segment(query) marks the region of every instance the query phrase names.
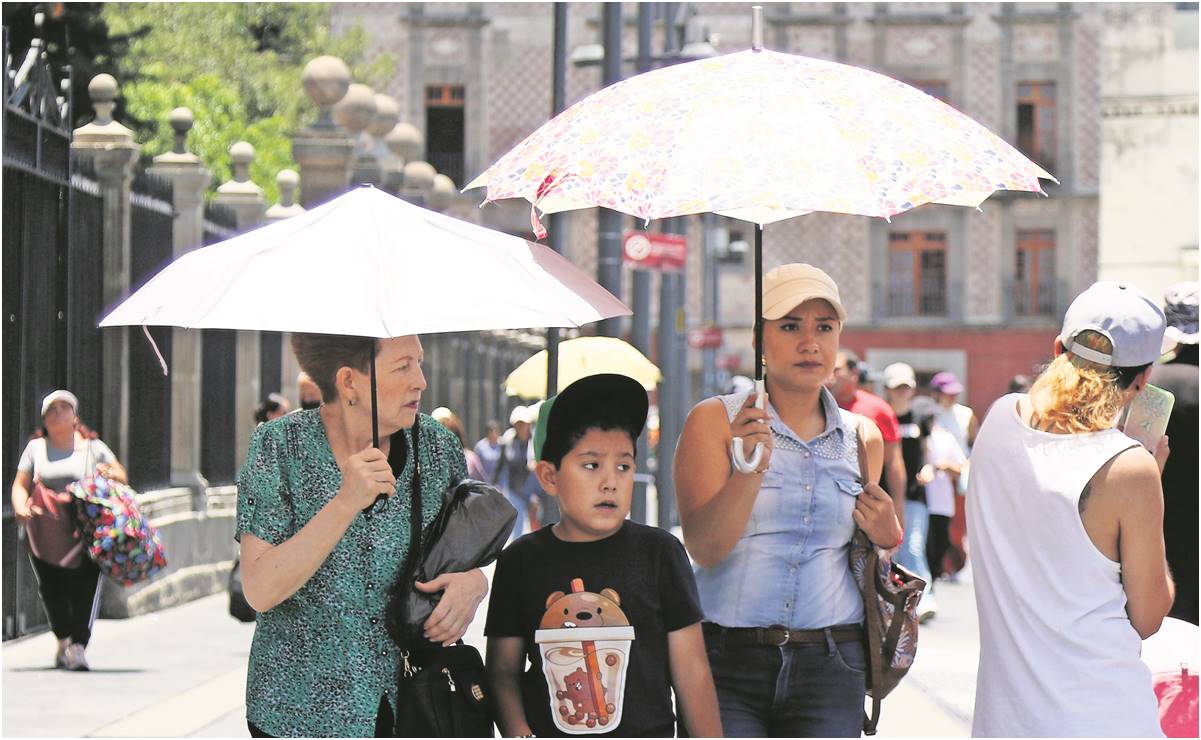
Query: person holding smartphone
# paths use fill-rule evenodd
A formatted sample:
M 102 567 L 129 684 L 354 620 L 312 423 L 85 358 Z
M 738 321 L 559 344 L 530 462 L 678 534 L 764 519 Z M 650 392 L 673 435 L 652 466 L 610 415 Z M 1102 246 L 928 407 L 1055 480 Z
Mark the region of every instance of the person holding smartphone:
M 1165 557 L 1161 471 L 1168 454 L 1166 436 L 1153 453 L 1115 427 L 1121 413 L 1148 382 L 1152 364 L 1162 353 L 1165 324 L 1164 311 L 1131 285 L 1100 281 L 1073 300 L 1054 346 L 1055 358 L 1026 394 L 1006 394 L 993 405 L 980 429 L 972 455 L 973 472 L 968 485 L 967 508 L 980 636 L 980 654 L 973 725 L 973 736 L 1162 736 L 1150 671 L 1140 659 L 1142 640 L 1157 632 L 1172 604 L 1174 588 Z

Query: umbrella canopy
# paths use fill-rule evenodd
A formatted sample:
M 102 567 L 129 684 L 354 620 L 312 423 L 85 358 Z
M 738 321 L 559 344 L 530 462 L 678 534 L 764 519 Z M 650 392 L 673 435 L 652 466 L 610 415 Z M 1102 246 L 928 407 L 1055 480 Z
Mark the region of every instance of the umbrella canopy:
M 379 190 L 363 186 L 310 211 L 191 252 L 175 260 L 104 318 L 99 326 L 146 325 L 320 333 L 383 338 L 439 332 L 546 327 L 573 327 L 632 312 L 619 300 L 560 255 L 543 246 L 415 206 Z
M 464 188 L 487 187 L 486 201 L 524 197 L 545 214 L 597 205 L 649 220 L 710 211 L 760 224 L 817 211 L 888 217 L 929 202 L 976 207 L 995 190 L 1041 191 L 1038 178 L 1054 178 L 1003 140 L 951 106 L 904 83 L 859 67 L 760 49 L 671 66 L 632 77 L 590 95 L 535 131 Z
M 580 378 L 603 373 L 613 373 L 625 375 L 636 380 L 647 390 L 654 390 L 661 377 L 660 369 L 631 345 L 617 338 L 597 336 L 593 337 L 580 337 L 562 342 L 559 346 L 558 387 L 556 393 Z M 508 375 L 504 384 L 506 394 L 529 399 L 544 399 L 547 394 L 547 350 L 542 350 L 526 360 Z

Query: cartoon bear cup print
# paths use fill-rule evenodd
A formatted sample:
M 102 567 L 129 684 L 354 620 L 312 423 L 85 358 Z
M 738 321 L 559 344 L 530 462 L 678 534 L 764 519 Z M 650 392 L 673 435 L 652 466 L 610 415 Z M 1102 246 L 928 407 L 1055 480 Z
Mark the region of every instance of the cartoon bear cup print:
M 548 596 L 545 611 L 534 639 L 540 647 L 552 710 L 551 714 L 558 729 L 569 734 L 589 734 L 611 731 L 620 723 L 628 663 L 635 632 L 621 606 L 620 595 L 613 588 L 602 588 L 599 593 L 586 591 L 582 579 L 576 578 L 571 581 L 571 592 L 556 591 Z

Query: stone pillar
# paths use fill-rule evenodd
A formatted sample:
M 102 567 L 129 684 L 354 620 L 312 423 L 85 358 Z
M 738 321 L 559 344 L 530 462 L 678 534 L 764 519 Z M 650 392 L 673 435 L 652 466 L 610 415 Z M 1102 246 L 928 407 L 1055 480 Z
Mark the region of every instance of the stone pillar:
M 345 191 L 349 187 L 355 142 L 332 120 L 332 107 L 346 95 L 350 84 L 350 71 L 342 60 L 331 56 L 320 56 L 307 63 L 302 75 L 305 93 L 319 108 L 318 119 L 313 125 L 298 132 L 293 141 L 293 156 L 300 166 L 302 176 L 300 202 L 308 209 Z
M 350 185 L 368 184 L 379 185 L 382 181 L 382 171 L 380 163 L 374 156 L 368 131 L 376 117 L 376 95 L 371 88 L 362 84 L 356 83 L 350 85 L 347 93 L 333 108 L 334 121 L 349 132 L 355 144 Z
M 303 213 L 306 209 L 296 202 L 296 196 L 300 186 L 300 176 L 293 170 L 283 169 L 277 176 L 276 181 L 280 196 L 280 202 L 270 207 L 266 213 L 266 220 L 270 223 L 282 220 Z M 299 408 L 299 397 L 297 385 L 297 378 L 300 368 L 291 349 L 290 333 L 282 333 L 280 345 L 281 387 L 280 392 L 293 403 L 293 408 Z
M 384 143 L 393 156 L 386 164 L 384 188 L 397 195 L 401 194 L 404 180 L 403 171 L 405 164 L 418 160 L 423 156 L 424 140 L 419 130 L 411 123 L 399 122 L 384 136 Z
M 424 207 L 428 207 L 428 202 L 432 193 L 437 173 L 434 167 L 425 161 L 410 161 L 404 166 L 403 173 L 404 178 L 401 195 L 406 201 Z
M 236 341 L 235 442 L 236 468 L 240 469 L 245 457 L 250 435 L 255 426 L 254 411 L 262 396 L 260 377 L 261 339 L 258 331 L 238 331 Z M 249 171 L 254 155 L 253 146 L 241 140 L 230 148 L 234 178 L 219 187 L 213 202 L 229 207 L 234 213 L 238 232 L 245 232 L 261 225 L 265 216 L 265 200 L 262 189 L 249 178 Z M 264 300 L 269 299 L 265 291 Z
M 444 174 L 439 173 L 434 176 L 427 207 L 440 212 L 445 212 L 454 201 L 457 195 L 456 185 L 450 177 Z
M 200 474 L 201 438 L 201 331 L 174 328 L 172 335 L 171 354 L 169 363 L 171 380 L 171 465 L 170 482 L 172 486 L 184 486 L 202 494 L 208 483 Z M 150 172 L 171 182 L 176 216 L 174 221 L 172 259 L 177 259 L 203 244 L 204 194 L 211 180 L 211 174 L 199 157 L 187 151 L 186 140 L 193 123 L 193 113 L 187 108 L 180 107 L 170 112 L 169 121 L 176 135 L 173 151 L 155 157 Z
M 73 154 L 91 159 L 102 195 L 103 293 L 104 305 L 111 307 L 128 296 L 130 289 L 131 261 L 131 216 L 130 203 L 133 168 L 141 148 L 134 143 L 131 131 L 111 118 L 118 88 L 116 80 L 107 73 L 92 78 L 87 88 L 96 114 L 92 122 L 74 131 L 71 149 Z M 120 460 L 128 460 L 129 356 L 129 328 L 123 327 L 102 330 L 102 355 L 103 399 L 96 399 L 103 410 L 98 429 Z
M 386 188 L 389 175 L 402 166 L 403 162 L 397 164 L 396 157 L 387 146 L 386 138 L 399 122 L 399 104 L 393 97 L 377 93 L 374 97 L 375 113 L 367 129 L 370 139 L 370 153 L 376 170 L 373 185 L 380 188 Z

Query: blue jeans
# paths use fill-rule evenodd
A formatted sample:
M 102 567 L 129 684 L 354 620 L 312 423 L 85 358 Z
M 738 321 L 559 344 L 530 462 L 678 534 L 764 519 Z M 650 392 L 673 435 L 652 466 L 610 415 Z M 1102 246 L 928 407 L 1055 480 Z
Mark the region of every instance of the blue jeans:
M 904 511 L 906 525 L 903 542 L 895 557 L 898 564 L 906 568 L 927 582 L 931 584 L 931 573 L 926 557 L 926 552 L 929 521 L 928 509 L 925 503 L 906 499 Z
M 725 737 L 857 737 L 861 736 L 864 713 L 866 656 L 862 642 L 835 643 L 827 630 L 825 644 L 790 644 L 782 647 L 764 646 L 728 646 L 720 644 L 721 638 L 706 635 L 706 648 L 718 696 L 720 715 Z

